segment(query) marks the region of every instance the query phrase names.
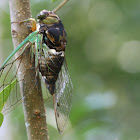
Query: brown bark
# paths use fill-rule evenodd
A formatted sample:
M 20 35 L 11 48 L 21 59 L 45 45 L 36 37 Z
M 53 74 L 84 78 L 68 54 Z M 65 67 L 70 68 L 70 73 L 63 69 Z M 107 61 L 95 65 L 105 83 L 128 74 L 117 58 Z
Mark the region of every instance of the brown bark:
M 32 65 L 33 68 L 29 70 L 26 74 L 27 75 L 23 77 L 22 73 L 25 73 L 30 66 L 30 57 L 29 52 L 30 54 L 29 48 L 31 47 L 28 47 L 25 51 L 23 56 L 22 58 L 22 62 L 19 69 L 21 74 L 18 74 L 18 78 L 22 80 L 24 77 L 24 81 L 20 82 L 21 96 L 26 95 L 23 99 L 23 105 L 25 120 L 25 124 L 27 131 L 27 135 L 29 140 L 48 140 L 48 132 L 47 128 L 45 111 L 40 82 L 39 77 L 35 77 L 35 73 L 34 62 Z M 30 0 L 9 0 L 11 22 L 18 21 L 22 21 L 22 20 L 30 18 L 31 16 L 29 1 Z M 11 28 L 13 43 L 15 49 L 24 39 L 27 35 L 31 33 L 31 29 L 24 24 L 22 24 L 15 23 L 11 25 Z M 20 49 L 16 55 L 18 57 L 22 49 L 21 50 Z M 18 66 L 20 60 L 17 63 Z

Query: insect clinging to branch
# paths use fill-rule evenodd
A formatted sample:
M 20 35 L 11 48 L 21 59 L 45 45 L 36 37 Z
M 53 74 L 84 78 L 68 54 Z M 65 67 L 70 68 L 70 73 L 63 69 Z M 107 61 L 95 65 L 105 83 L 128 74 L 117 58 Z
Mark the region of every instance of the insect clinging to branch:
M 0 69 L 0 90 L 3 90 L 3 97 L 5 94 L 4 92 L 5 86 L 9 85 L 14 81 L 16 80 L 16 83 L 22 82 L 30 69 L 34 68 L 33 67 L 32 65 L 28 66 L 26 73 L 22 73 L 23 77 L 22 79 L 18 79 L 17 76 L 20 72 L 20 65 L 22 61 L 22 57 L 26 48 L 30 46 L 30 57 L 31 63 L 34 59 L 35 67 L 35 76 L 40 75 L 41 78 L 45 84 L 51 96 L 53 96 L 53 100 L 55 116 L 58 130 L 61 134 L 64 131 L 65 125 L 69 116 L 72 98 L 72 88 L 73 88 L 69 73 L 67 67 L 65 57 L 66 43 L 67 45 L 66 33 L 63 25 L 60 19 L 56 13 L 56 11 L 62 7 L 67 1 L 68 0 L 64 0 L 59 6 L 52 11 L 44 10 L 41 11 L 37 16 L 37 24 L 35 20 L 35 19 L 32 18 L 23 20 L 24 21 L 13 21 L 12 24 L 21 24 L 25 22 L 29 22 L 31 23 L 31 27 L 32 33 L 27 36 L 21 43 L 7 58 L 4 62 Z M 19 56 L 16 58 L 11 62 L 10 61 L 11 59 L 20 48 L 23 48 Z M 18 65 L 15 70 L 14 66 L 17 60 L 19 61 Z M 13 92 L 12 94 L 17 94 L 17 91 L 15 86 L 15 93 Z M 34 87 L 28 87 L 33 89 L 36 85 L 34 80 Z M 4 99 L 3 102 L 3 107 L 6 101 Z M 11 76 L 11 73 L 14 73 L 14 76 Z M 11 104 L 10 104 L 9 108 L 13 105 Z M 2 110 L 5 111 L 5 109 Z

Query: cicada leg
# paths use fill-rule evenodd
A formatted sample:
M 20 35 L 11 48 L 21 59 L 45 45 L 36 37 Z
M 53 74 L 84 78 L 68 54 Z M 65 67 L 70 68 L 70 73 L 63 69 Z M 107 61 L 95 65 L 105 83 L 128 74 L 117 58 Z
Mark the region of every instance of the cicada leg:
M 28 42 L 34 43 L 36 40 L 36 36 L 38 33 L 38 31 L 35 31 L 33 32 L 26 37 L 23 41 L 24 42 L 21 42 L 17 48 L 9 55 L 0 68 L 1 71 L 5 66 L 7 63 L 19 49 Z M 24 48 L 23 50 L 25 50 Z
M 36 27 L 36 20 L 33 18 L 28 18 L 30 19 L 26 19 L 22 21 L 16 22 L 11 22 L 11 24 L 16 23 L 20 23 L 18 24 L 24 23 L 30 21 L 30 23 L 28 25 L 32 28 L 30 29 L 34 32 L 37 28 Z

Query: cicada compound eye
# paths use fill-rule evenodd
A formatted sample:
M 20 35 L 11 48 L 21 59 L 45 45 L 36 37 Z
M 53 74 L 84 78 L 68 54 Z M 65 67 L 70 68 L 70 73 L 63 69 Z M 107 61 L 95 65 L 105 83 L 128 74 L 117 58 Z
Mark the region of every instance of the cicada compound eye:
M 49 11 L 45 10 L 43 10 L 37 15 L 37 19 L 43 20 L 44 19 L 48 16 L 49 16 Z

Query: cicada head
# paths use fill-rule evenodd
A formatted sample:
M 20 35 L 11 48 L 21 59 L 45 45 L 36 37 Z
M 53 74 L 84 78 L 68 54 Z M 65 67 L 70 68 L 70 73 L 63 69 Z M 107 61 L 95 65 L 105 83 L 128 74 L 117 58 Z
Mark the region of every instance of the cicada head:
M 37 16 L 37 21 L 42 24 L 50 24 L 59 23 L 60 19 L 59 18 L 54 12 L 45 10 L 44 10 L 40 11 L 40 12 Z

